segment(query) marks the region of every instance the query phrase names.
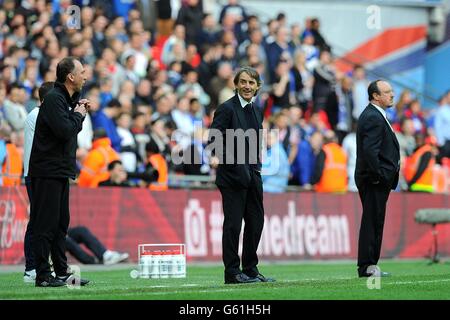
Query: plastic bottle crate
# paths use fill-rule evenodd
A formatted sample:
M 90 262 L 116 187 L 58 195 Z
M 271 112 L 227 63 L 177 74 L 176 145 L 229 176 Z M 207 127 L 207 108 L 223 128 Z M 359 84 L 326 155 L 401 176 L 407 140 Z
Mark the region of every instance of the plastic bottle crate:
M 144 278 L 186 278 L 186 259 L 185 244 L 140 244 L 138 247 L 139 269 L 139 277 Z

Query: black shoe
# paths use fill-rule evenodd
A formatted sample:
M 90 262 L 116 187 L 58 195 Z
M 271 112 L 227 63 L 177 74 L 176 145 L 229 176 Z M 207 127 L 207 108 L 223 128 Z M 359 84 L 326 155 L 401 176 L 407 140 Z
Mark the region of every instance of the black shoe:
M 80 284 L 78 285 L 84 286 L 90 282 L 90 280 L 80 278 L 76 276 L 72 273 L 67 273 L 67 274 L 62 276 L 58 276 L 57 279 L 60 280 L 69 285 L 75 285 Z
M 66 282 L 51 276 L 48 277 L 43 279 L 36 279 L 35 284 L 36 287 L 57 287 L 66 286 Z
M 234 275 L 228 276 L 226 274 L 225 279 L 225 284 L 241 284 L 250 283 L 261 282 L 261 280 L 257 278 L 253 278 L 249 277 L 243 273 L 239 273 Z
M 259 274 L 254 277 L 258 279 L 262 282 L 275 282 L 277 281 L 273 278 L 266 277 L 259 273 Z

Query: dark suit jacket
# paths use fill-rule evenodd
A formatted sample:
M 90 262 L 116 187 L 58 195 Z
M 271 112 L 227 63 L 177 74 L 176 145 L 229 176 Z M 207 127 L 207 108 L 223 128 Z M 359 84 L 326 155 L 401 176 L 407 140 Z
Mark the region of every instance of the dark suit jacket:
M 372 104 L 369 104 L 361 114 L 358 121 L 357 136 L 357 155 L 355 175 L 355 180 L 359 189 L 365 183 L 373 183 L 378 181 L 390 189 L 396 189 L 398 182 L 400 168 L 399 163 L 400 156 L 399 151 L 399 145 L 396 137 L 383 116 Z
M 218 187 L 237 188 L 248 188 L 251 181 L 250 170 L 248 164 L 238 164 L 238 138 L 234 136 L 234 143 L 227 141 L 226 129 L 231 129 L 235 130 L 240 129 L 247 130 L 248 127 L 245 115 L 237 94 L 219 106 L 215 112 L 213 122 L 210 128 L 215 130 L 211 130 L 209 140 L 210 148 L 212 147 L 211 143 L 218 144 L 217 137 L 214 136 L 214 133 L 220 131 L 223 143 L 222 149 L 223 153 L 218 150 L 212 150 L 215 155 L 219 157 L 220 163 L 216 173 L 216 184 Z M 258 126 L 258 133 L 262 126 L 262 115 L 255 105 L 253 105 L 253 113 L 256 118 Z M 258 168 L 261 169 L 261 163 L 259 155 L 261 148 L 261 142 L 258 138 Z M 253 145 L 251 149 L 246 138 L 245 147 L 245 151 L 247 155 L 250 150 L 255 149 Z

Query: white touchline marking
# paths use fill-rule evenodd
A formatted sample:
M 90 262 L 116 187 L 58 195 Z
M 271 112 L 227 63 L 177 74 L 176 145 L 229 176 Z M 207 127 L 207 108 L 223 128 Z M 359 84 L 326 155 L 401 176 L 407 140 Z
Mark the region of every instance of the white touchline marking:
M 447 282 L 450 281 L 450 279 L 442 279 L 438 280 L 428 280 L 410 281 L 404 281 L 390 282 L 384 283 L 385 285 L 388 284 L 410 284 L 427 283 L 443 282 Z

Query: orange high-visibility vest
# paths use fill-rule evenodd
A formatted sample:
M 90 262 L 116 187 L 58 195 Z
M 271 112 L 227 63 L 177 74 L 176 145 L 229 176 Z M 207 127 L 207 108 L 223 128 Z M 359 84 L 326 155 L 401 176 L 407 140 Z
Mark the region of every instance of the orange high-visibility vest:
M 148 161 L 150 162 L 154 169 L 158 171 L 159 175 L 157 182 L 153 182 L 149 185 L 149 189 L 151 190 L 158 191 L 163 191 L 168 189 L 168 166 L 166 161 L 164 157 L 160 154 L 154 154 L 149 157 Z
M 447 170 L 445 167 L 438 164 L 434 164 L 432 171 L 433 185 L 433 192 L 436 193 L 446 193 L 448 192 L 449 178 Z
M 113 161 L 120 160 L 120 156 L 118 154 L 111 146 L 111 142 L 109 138 L 101 138 L 93 141 L 93 147 L 87 156 L 82 165 L 82 166 L 78 181 L 78 185 L 82 187 L 97 187 L 100 182 L 104 181 L 109 179 L 110 175 L 107 169 L 108 165 Z
M 425 144 L 417 150 L 409 157 L 406 159 L 404 171 L 404 175 L 407 182 L 411 181 L 417 171 L 420 161 L 421 157 L 427 152 L 432 152 L 432 148 L 429 144 Z M 420 177 L 410 188 L 412 191 L 416 191 L 433 192 L 433 168 L 435 164 L 435 159 L 436 158 L 432 157 L 428 164 L 428 166 Z
M 15 144 L 9 143 L 6 146 L 6 158 L 2 168 L 3 182 L 3 186 L 17 186 L 21 184 L 21 177 L 23 170 L 23 162 L 22 155 L 19 151 Z
M 323 172 L 320 180 L 315 186 L 315 190 L 318 192 L 346 192 L 348 183 L 347 176 L 347 170 L 346 166 L 347 162 L 347 156 L 341 146 L 336 143 L 332 142 L 324 145 L 322 149 L 325 153 L 326 157 Z

